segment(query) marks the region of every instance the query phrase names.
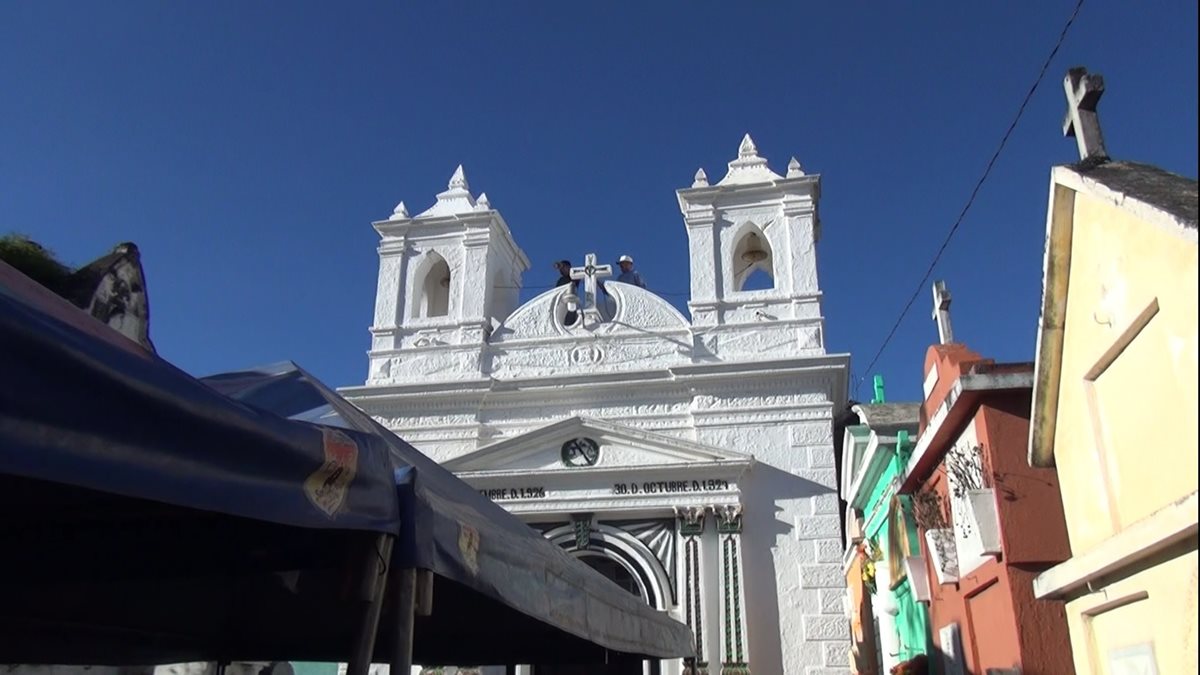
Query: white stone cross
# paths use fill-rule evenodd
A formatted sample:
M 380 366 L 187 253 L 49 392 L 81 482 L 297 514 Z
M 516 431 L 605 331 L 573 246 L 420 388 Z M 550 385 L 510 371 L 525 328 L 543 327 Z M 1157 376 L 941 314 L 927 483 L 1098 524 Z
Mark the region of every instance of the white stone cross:
M 595 253 L 590 253 L 585 256 L 584 266 L 571 268 L 569 273 L 572 280 L 583 280 L 585 292 L 585 305 L 584 310 L 585 314 L 599 313 L 595 301 L 599 278 L 612 277 L 612 265 L 598 265 Z
M 1068 108 L 1063 127 L 1064 136 L 1075 136 L 1081 160 L 1108 158 L 1096 110 L 1096 106 L 1104 91 L 1104 82 L 1102 76 L 1095 74 L 1088 74 L 1085 68 L 1077 67 L 1069 70 L 1064 80 L 1064 86 L 1068 104 Z
M 933 285 L 933 291 L 934 303 L 932 317 L 937 323 L 940 344 L 948 344 L 954 341 L 950 315 L 951 294 L 947 289 L 944 281 L 938 280 Z

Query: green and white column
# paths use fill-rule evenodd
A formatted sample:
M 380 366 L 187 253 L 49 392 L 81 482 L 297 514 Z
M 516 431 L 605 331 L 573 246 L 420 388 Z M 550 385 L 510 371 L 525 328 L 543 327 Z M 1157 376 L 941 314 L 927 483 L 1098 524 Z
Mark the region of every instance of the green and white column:
M 747 646 L 742 554 L 742 508 L 740 504 L 714 507 L 720 549 L 721 581 L 721 675 L 751 675 Z

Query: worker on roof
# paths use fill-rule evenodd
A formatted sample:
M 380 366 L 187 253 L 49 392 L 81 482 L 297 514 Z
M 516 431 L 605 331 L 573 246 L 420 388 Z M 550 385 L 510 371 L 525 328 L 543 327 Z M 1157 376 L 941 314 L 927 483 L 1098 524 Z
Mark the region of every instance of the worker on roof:
M 635 285 L 641 288 L 646 288 L 646 284 L 639 272 L 634 269 L 634 262 L 632 257 L 628 255 L 621 255 L 618 259 L 617 263 L 621 271 L 615 280 L 620 282 Z

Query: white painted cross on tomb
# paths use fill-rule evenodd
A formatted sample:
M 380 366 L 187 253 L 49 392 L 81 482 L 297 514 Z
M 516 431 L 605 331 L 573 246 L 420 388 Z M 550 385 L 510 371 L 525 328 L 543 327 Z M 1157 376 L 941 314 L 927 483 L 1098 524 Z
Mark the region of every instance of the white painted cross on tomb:
M 461 170 L 428 211 L 400 209 L 374 226 L 381 236 L 379 281 L 366 385 L 341 390 L 349 400 L 573 556 L 667 615 L 692 627 L 698 658 L 653 660 L 604 675 L 800 675 L 848 675 L 844 574 L 834 446 L 847 398 L 848 355 L 826 353 L 816 258 L 820 176 L 791 161 L 782 175 L 774 171 L 747 135 L 722 178 L 710 182 L 703 168 L 676 194 L 688 245 L 657 253 L 690 266 L 687 311 L 636 285 L 612 282 L 615 265 L 600 265 L 594 253 L 567 273 L 574 282 L 519 301 L 523 274 L 532 267 L 499 209 L 472 195 Z M 748 253 L 771 280 L 768 288 L 745 288 L 743 274 Z M 448 294 L 444 315 L 422 314 L 428 294 Z M 517 666 L 517 675 L 562 673 L 535 663 Z M 586 332 L 564 320 L 574 311 L 582 315 Z M 504 668 L 478 664 L 482 675 L 504 675 Z
M 936 321 L 938 330 L 940 344 L 948 344 L 954 341 L 950 314 L 951 296 L 944 281 L 938 280 L 933 283 L 933 305 L 932 318 Z
M 583 267 L 572 267 L 569 272 L 571 280 L 582 280 L 584 284 L 585 296 L 585 304 L 583 310 L 584 316 L 591 322 L 599 321 L 600 313 L 596 303 L 598 285 L 601 278 L 612 277 L 612 266 L 607 264 L 598 265 L 595 253 L 587 253 Z
M 1064 136 L 1076 138 L 1080 159 L 1104 159 L 1108 157 L 1104 143 L 1096 109 L 1098 102 L 1104 92 L 1104 82 L 1101 75 L 1087 73 L 1086 67 L 1071 68 L 1063 80 L 1068 104 L 1068 108 L 1063 127 Z

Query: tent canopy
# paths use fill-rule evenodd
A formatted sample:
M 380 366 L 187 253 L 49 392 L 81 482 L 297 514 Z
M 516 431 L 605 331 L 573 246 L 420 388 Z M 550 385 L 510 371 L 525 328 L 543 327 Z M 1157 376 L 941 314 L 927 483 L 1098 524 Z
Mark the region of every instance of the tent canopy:
M 346 660 L 364 606 L 363 568 L 422 568 L 433 572 L 433 614 L 416 618 L 414 649 L 417 662 L 465 664 L 600 662 L 625 655 L 679 658 L 692 652 L 687 627 L 653 610 L 560 550 L 291 364 L 198 380 L 139 348 L 0 262 L 0 544 L 0 663 L 125 664 L 212 660 Z M 398 614 L 385 604 L 374 660 L 387 662 Z M 390 559 L 377 548 L 380 533 L 398 538 Z
M 434 571 L 441 589 L 446 581 L 487 597 L 530 618 L 537 617 L 558 629 L 617 652 L 666 658 L 692 655 L 691 636 L 686 626 L 653 609 L 559 548 L 394 434 L 294 364 L 284 363 L 208 377 L 201 380 L 233 399 L 288 418 L 357 431 L 383 439 L 389 445 L 402 504 L 411 507 L 414 527 L 403 529 L 395 554 L 395 564 Z M 465 639 L 490 641 L 489 633 L 499 627 L 486 622 L 474 624 L 475 611 L 470 602 L 459 606 L 435 592 L 433 616 L 416 619 L 416 652 L 421 663 L 423 634 L 456 629 Z M 508 636 L 498 640 L 497 648 L 515 638 Z M 461 663 L 453 658 L 426 662 Z M 520 626 L 517 635 L 533 627 Z M 497 615 L 499 621 L 515 620 Z

